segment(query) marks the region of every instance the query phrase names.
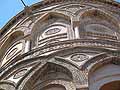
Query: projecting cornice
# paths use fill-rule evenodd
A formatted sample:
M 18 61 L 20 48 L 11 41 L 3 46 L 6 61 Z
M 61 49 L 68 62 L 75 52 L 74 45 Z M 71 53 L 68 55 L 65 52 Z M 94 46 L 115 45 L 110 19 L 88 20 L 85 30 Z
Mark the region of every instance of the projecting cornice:
M 40 2 L 32 5 L 32 6 L 29 7 L 31 10 L 32 11 L 36 10 L 37 9 L 41 9 L 46 7 L 51 6 L 58 4 L 69 2 L 85 2 L 83 3 L 88 2 L 97 2 L 95 3 L 99 2 L 111 5 L 115 7 L 120 8 L 120 3 L 117 2 L 113 0 L 44 0 Z M 28 9 L 28 6 L 26 10 L 26 8 L 15 16 L 9 21 L 8 22 L 1 30 L 0 32 L 0 36 L 1 38 L 3 34 L 4 36 L 5 32 L 6 32 L 14 25 L 21 19 L 27 16 L 28 15 L 27 11 L 30 11 Z

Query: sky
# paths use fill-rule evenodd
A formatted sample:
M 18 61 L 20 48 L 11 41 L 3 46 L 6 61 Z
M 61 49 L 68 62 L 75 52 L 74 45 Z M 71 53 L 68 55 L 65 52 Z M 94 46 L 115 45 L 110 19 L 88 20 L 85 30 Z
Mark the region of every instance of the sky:
M 21 4 L 21 0 L 0 0 L 0 28 L 2 28 L 11 18 L 24 9 L 24 7 L 22 3 Z M 22 0 L 26 3 L 25 4 L 29 6 L 30 5 L 38 2 L 41 0 Z
M 22 3 L 21 4 L 21 0 L 1 0 L 0 3 L 0 28 L 2 28 L 11 18 L 24 9 L 24 7 Z M 26 3 L 25 4 L 29 6 L 42 0 L 22 0 Z M 119 2 L 120 2 L 120 0 L 116 0 Z

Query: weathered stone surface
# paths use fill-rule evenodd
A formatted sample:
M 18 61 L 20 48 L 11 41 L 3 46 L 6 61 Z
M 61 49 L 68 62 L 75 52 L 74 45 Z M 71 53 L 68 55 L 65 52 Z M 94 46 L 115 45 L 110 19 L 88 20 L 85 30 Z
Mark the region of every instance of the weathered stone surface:
M 119 90 L 120 88 L 120 56 L 120 21 L 120 4 L 112 0 L 45 0 L 32 6 L 28 7 L 18 15 L 11 20 L 0 32 L 0 90 L 89 90 Z M 114 88 L 109 88 L 111 86 Z

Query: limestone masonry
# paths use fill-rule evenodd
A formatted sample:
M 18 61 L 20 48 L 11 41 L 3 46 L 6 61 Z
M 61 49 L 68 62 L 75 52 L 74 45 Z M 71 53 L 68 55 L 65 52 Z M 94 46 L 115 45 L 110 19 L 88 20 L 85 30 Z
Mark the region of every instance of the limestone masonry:
M 113 0 L 44 0 L 31 6 L 26 6 L 25 9 L 12 18 L 0 31 L 0 90 L 120 90 L 120 4 Z

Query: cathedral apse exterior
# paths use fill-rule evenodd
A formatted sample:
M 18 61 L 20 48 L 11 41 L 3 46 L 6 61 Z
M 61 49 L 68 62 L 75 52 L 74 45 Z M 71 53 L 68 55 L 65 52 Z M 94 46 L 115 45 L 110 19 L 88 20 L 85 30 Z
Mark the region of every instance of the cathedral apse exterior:
M 120 4 L 112 0 L 45 0 L 28 7 L 27 7 L 21 12 L 11 19 L 0 31 L 0 90 L 120 90 Z

